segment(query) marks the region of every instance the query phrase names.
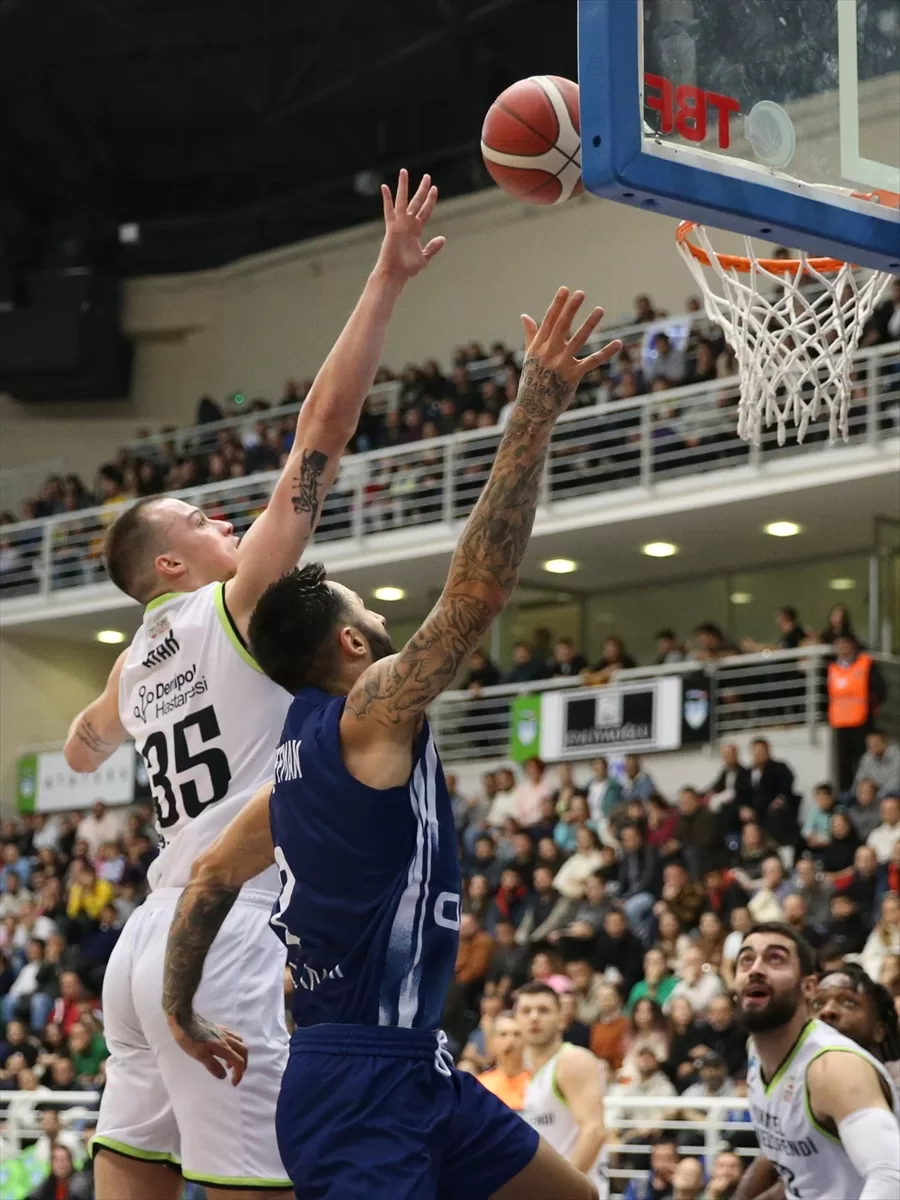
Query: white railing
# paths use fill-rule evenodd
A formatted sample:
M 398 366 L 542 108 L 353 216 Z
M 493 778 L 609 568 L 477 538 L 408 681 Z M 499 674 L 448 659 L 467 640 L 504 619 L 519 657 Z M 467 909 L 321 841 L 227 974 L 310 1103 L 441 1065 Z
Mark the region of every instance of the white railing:
M 774 463 L 824 453 L 839 455 L 866 447 L 878 453 L 900 433 L 900 343 L 861 351 L 857 359 L 855 401 L 850 415 L 850 445 L 828 448 L 827 430 L 820 425 L 809 432 L 803 447 L 792 443 L 779 448 L 774 430 L 767 433 L 761 446 L 748 446 L 735 435 L 738 381 L 732 378 L 600 405 L 593 394 L 585 394 L 586 405 L 564 415 L 555 427 L 539 500 L 545 512 L 561 511 L 566 502 L 589 496 L 619 506 L 623 491 L 651 492 L 660 484 L 726 471 L 757 475 Z M 338 480 L 326 498 L 316 542 L 342 542 L 361 553 L 372 546 L 371 538 L 385 532 L 421 526 L 452 527 L 468 515 L 490 472 L 502 431 L 492 428 L 344 457 Z M 124 505 L 109 505 L 35 521 L 0 526 L 0 596 L 47 594 L 106 580 L 102 554 L 104 532 Z M 175 493 L 211 514 L 231 521 L 242 535 L 265 506 L 278 474 L 272 471 Z
M 687 680 L 701 675 L 708 684 L 710 699 L 710 740 L 780 725 L 806 729 L 811 743 L 816 743 L 827 713 L 826 670 L 827 647 L 816 646 L 793 651 L 776 651 L 727 657 L 711 662 L 691 662 L 621 671 L 615 675 L 616 684 L 661 675 L 681 675 Z M 428 715 L 444 762 L 503 757 L 508 753 L 511 700 L 518 695 L 582 685 L 579 679 L 566 678 L 482 688 L 476 696 L 461 690 L 444 692 L 433 704 Z M 879 722 L 896 737 L 900 732 L 900 656 L 875 655 L 888 686 L 888 698 Z
M 724 1097 L 645 1097 L 616 1095 L 612 1089 L 605 1101 L 605 1119 L 614 1136 L 607 1142 L 610 1158 L 610 1177 L 624 1180 L 642 1178 L 647 1172 L 652 1144 L 622 1141 L 630 1130 L 645 1128 L 647 1124 L 646 1112 L 663 1115 L 653 1117 L 653 1125 L 659 1136 L 678 1142 L 681 1155 L 702 1158 L 708 1169 L 718 1151 L 733 1146 L 742 1159 L 754 1158 L 759 1151 L 753 1147 L 752 1125 L 746 1099 L 737 1095 Z M 49 1102 L 60 1108 L 61 1123 L 65 1126 L 72 1123 L 67 1117 L 66 1107 L 95 1110 L 99 1103 L 99 1092 L 39 1092 L 37 1103 Z M 18 1154 L 24 1141 L 36 1138 L 41 1134 L 36 1110 L 34 1117 L 24 1121 L 6 1120 L 3 1137 L 7 1153 Z M 8 1106 L 26 1093 L 0 1090 L 0 1117 L 6 1118 L 11 1110 Z M 678 1115 L 687 1109 L 706 1113 L 704 1121 L 684 1120 Z M 621 1116 L 623 1110 L 631 1110 L 635 1115 L 625 1118 Z M 84 1120 L 83 1111 L 79 1111 L 77 1120 Z

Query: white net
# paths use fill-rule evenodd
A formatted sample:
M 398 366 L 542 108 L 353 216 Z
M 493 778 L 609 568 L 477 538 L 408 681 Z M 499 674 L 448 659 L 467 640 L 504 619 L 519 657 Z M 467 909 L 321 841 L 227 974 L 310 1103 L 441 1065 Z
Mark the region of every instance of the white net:
M 844 263 L 801 256 L 785 271 L 767 269 L 756 254 L 749 239 L 745 239 L 747 262 L 727 255 L 717 255 L 703 226 L 695 225 L 689 235 L 704 252 L 709 265 L 697 260 L 685 238 L 678 240 L 679 249 L 702 290 L 708 317 L 721 326 L 736 355 L 741 381 L 738 429 L 740 438 L 759 444 L 764 427 L 776 426 L 779 445 L 785 442 L 788 421 L 794 422 L 801 443 L 809 425 L 827 408 L 831 442 L 848 439 L 853 360 L 863 328 L 893 277 L 883 272 L 865 271 Z

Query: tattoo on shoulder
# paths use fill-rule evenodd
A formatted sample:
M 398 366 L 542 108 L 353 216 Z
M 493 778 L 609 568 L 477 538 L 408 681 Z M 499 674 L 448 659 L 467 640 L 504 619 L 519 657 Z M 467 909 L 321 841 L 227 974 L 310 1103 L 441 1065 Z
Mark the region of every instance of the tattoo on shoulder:
M 79 723 L 75 731 L 75 738 L 94 753 L 105 753 L 113 744 L 100 736 L 89 719 L 85 717 Z
M 319 489 L 321 477 L 328 463 L 328 455 L 316 450 L 303 451 L 300 467 L 300 473 L 295 479 L 296 490 L 292 498 L 292 504 L 296 515 L 310 513 L 315 518 L 319 510 Z

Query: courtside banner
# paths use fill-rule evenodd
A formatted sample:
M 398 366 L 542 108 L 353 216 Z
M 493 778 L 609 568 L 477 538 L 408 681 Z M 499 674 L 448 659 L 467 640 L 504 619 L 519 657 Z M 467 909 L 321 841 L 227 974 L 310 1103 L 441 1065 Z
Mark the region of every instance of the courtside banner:
M 18 773 L 18 807 L 20 812 L 56 812 L 88 808 L 97 800 L 109 805 L 133 803 L 141 789 L 136 789 L 136 755 L 133 743 L 127 742 L 116 750 L 98 770 L 89 774 L 77 774 L 68 765 L 61 750 L 39 751 L 20 756 Z
M 680 677 L 668 676 L 620 684 L 543 693 L 540 723 L 540 757 L 548 761 L 588 758 L 611 751 L 622 753 L 674 750 L 681 747 L 683 738 L 683 683 Z

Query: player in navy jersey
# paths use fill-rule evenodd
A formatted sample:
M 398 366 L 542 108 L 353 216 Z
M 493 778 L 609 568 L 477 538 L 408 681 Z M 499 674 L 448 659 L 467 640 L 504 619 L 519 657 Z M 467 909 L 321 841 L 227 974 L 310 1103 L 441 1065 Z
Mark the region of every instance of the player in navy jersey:
M 166 956 L 164 1004 L 175 1041 L 218 1076 L 239 1082 L 247 1056 L 239 1036 L 207 1021 L 192 1010 L 204 959 L 244 880 L 275 861 L 283 885 L 271 922 L 285 944 L 294 981 L 294 1032 L 276 1117 L 279 1151 L 298 1196 L 306 1200 L 541 1200 L 590 1200 L 597 1189 L 519 1117 L 450 1060 L 439 1024 L 458 949 L 460 875 L 450 798 L 424 710 L 451 682 L 510 598 L 529 541 L 552 427 L 569 403 L 582 376 L 618 352 L 617 341 L 587 358 L 576 357 L 603 317 L 596 308 L 573 336 L 569 332 L 584 295 L 560 288 L 540 327 L 525 316 L 526 354 L 519 391 L 487 483 L 461 537 L 441 598 L 418 632 L 395 654 L 382 618 L 314 563 L 291 573 L 264 593 L 250 621 L 250 645 L 264 672 L 294 695 L 276 755 L 274 783 L 261 790 L 198 862 L 172 922 Z

